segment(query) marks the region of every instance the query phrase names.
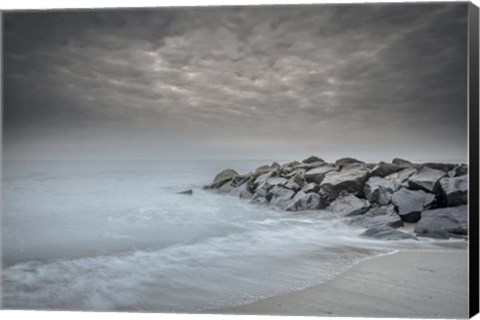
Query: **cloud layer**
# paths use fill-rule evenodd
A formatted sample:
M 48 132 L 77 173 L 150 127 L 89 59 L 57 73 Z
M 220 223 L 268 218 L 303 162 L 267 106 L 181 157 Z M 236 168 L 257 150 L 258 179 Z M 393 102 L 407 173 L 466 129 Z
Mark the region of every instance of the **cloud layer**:
M 81 157 L 137 156 L 142 157 L 238 157 L 245 158 L 274 157 L 291 158 L 312 153 L 327 157 L 347 155 L 382 159 L 398 155 L 420 158 L 463 159 L 466 155 L 467 133 L 467 4 L 443 4 L 329 5 L 307 6 L 197 8 L 140 10 L 8 13 L 4 15 L 4 119 L 7 155 L 36 157 L 71 155 Z

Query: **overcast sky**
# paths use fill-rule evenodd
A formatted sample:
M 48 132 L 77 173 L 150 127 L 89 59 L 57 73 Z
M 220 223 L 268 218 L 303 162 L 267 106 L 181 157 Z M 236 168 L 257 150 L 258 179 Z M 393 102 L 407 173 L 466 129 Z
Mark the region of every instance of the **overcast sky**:
M 298 159 L 314 154 L 329 160 L 344 156 L 351 156 L 369 160 L 390 160 L 396 156 L 418 159 L 467 159 L 467 3 L 450 4 L 322 5 L 317 6 L 192 8 L 175 9 L 10 13 L 4 15 L 4 157 L 9 158 L 55 159 L 179 158 L 241 158 Z

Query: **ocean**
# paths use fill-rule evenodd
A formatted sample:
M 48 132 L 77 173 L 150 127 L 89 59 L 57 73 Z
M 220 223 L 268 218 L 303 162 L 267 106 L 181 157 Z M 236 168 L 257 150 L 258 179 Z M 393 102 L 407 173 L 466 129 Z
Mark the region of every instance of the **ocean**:
M 285 212 L 269 207 L 251 204 L 247 200 L 202 189 L 220 171 L 228 167 L 245 173 L 271 161 L 259 160 L 131 161 L 3 161 L 2 198 L 3 308 L 12 309 L 116 311 L 173 312 L 195 312 L 253 302 L 257 300 L 298 290 L 325 282 L 361 260 L 403 249 L 416 250 L 449 250 L 456 247 L 465 247 L 465 240 L 380 241 L 359 237 L 364 229 L 353 226 L 325 211 Z M 191 188 L 194 195 L 181 195 L 176 193 Z

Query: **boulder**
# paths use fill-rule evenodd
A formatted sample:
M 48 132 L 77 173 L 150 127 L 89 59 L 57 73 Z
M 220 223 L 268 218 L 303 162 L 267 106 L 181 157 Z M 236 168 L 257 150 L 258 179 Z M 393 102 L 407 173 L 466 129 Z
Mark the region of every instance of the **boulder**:
M 229 181 L 225 183 L 219 188 L 218 187 L 218 191 L 222 193 L 227 193 L 231 192 L 234 188 L 232 184 L 232 181 Z
M 188 189 L 183 191 L 177 193 L 177 194 L 186 195 L 193 195 L 193 191 L 192 189 Z
M 443 171 L 427 167 L 423 167 L 411 176 L 408 181 L 409 188 L 414 190 L 418 190 L 422 189 L 428 192 L 433 192 L 435 188 L 437 183 L 440 179 L 447 174 Z
M 369 175 L 372 176 L 385 177 L 391 174 L 399 171 L 403 169 L 401 166 L 398 166 L 394 164 L 387 163 L 382 161 L 375 165 L 371 171 L 370 169 Z
M 447 173 L 453 169 L 454 169 L 455 165 L 456 164 L 444 163 L 434 163 L 430 162 L 428 163 L 423 163 L 422 166 L 428 168 L 436 170 L 444 171 L 442 172 Z
M 220 187 L 225 183 L 231 180 L 235 177 L 239 175 L 235 170 L 231 169 L 225 169 L 216 175 L 210 187 L 213 188 L 218 188 Z
M 467 224 L 468 212 L 466 204 L 461 206 L 428 210 L 423 212 L 420 220 L 415 227 L 415 232 L 418 236 L 436 238 L 463 237 L 466 237 L 468 232 Z
M 414 166 L 412 165 L 414 164 L 409 161 L 399 158 L 395 158 L 392 160 L 392 164 L 405 168 L 408 168 Z
M 243 199 L 252 199 L 253 197 L 253 193 L 251 192 L 247 189 L 242 189 L 244 190 L 240 190 L 239 195 L 240 198 Z
M 319 195 L 315 193 L 304 193 L 303 191 L 299 191 L 290 201 L 284 208 L 285 210 L 290 211 L 299 211 L 312 210 L 321 209 L 325 207 Z
M 353 158 L 345 157 L 347 158 L 342 158 L 335 161 L 335 166 L 340 167 L 342 167 L 347 164 L 366 164 L 362 161 L 358 160 L 354 158 Z
M 324 163 L 326 162 L 313 162 L 311 163 L 302 163 L 293 167 L 296 169 L 304 169 L 306 170 L 315 168 L 320 167 L 326 164 Z
M 232 186 L 237 187 L 238 187 L 246 183 L 247 183 L 253 179 L 254 175 L 253 173 L 249 173 L 245 175 L 241 175 L 235 176 L 232 180 Z
M 436 192 L 439 196 L 442 205 L 451 206 L 456 206 L 464 204 L 467 204 L 468 198 L 468 175 L 457 177 L 445 177 L 440 179 Z
M 321 162 L 325 163 L 326 162 L 322 159 L 315 156 L 311 156 L 307 158 L 302 161 L 302 163 L 306 163 L 307 164 L 317 162 Z
M 275 162 L 274 161 L 270 167 L 273 168 L 277 168 L 281 167 L 279 163 Z
M 367 200 L 361 199 L 352 194 L 342 192 L 327 208 L 327 210 L 339 215 L 346 217 L 354 216 L 363 214 L 370 209 L 370 204 Z
M 259 175 L 267 173 L 271 171 L 272 169 L 272 167 L 268 165 L 265 165 L 261 166 L 255 169 L 255 175 Z
M 365 181 L 367 177 L 368 172 L 365 168 L 361 167 L 347 167 L 339 171 L 331 171 L 326 173 L 320 185 L 324 192 L 330 195 L 330 197 L 334 199 L 341 191 L 345 191 L 353 194 L 357 194 L 362 192 Z
M 414 236 L 387 226 L 378 226 L 380 227 L 375 227 L 368 229 L 363 233 L 361 234 L 362 236 L 372 238 L 384 240 L 395 240 L 416 239 Z
M 335 170 L 337 169 L 333 166 L 329 165 L 326 165 L 311 169 L 305 172 L 304 176 L 307 182 L 321 183 L 327 173 Z
M 452 169 L 448 174 L 452 177 L 456 177 L 466 175 L 468 174 L 468 166 L 465 164 L 461 164 Z
M 272 169 L 266 173 L 265 173 L 258 175 L 254 181 L 254 185 L 258 186 L 259 185 L 265 182 L 271 178 L 277 177 L 279 175 L 278 172 L 279 169 L 277 167 L 276 169 Z
M 413 223 L 417 222 L 420 218 L 421 214 L 425 209 L 430 207 L 435 199 L 435 195 L 427 193 L 422 190 L 415 191 L 403 188 L 393 194 L 391 200 L 394 205 L 397 212 L 403 221 Z
M 364 186 L 364 192 L 365 198 L 369 200 L 371 203 L 375 203 L 381 205 L 386 205 L 390 202 L 392 194 L 397 190 L 393 182 L 393 181 L 382 178 L 377 176 L 373 176 L 368 179 Z
M 280 186 L 275 186 L 271 189 L 270 189 L 267 195 L 267 199 L 272 205 L 277 206 L 283 209 L 286 205 L 292 198 L 295 194 L 295 192 L 289 189 L 284 188 Z
M 400 189 L 400 187 L 407 187 L 408 185 L 408 178 L 417 172 L 417 170 L 413 168 L 407 168 L 400 171 L 391 174 L 386 176 L 385 179 L 389 180 L 393 182 L 396 190 Z
M 395 213 L 393 205 L 386 207 L 379 207 L 373 208 L 368 211 L 363 215 L 357 216 L 353 218 L 350 222 L 352 224 L 367 228 L 386 226 L 394 228 L 402 227 L 404 224 L 399 215 Z
M 302 191 L 306 193 L 317 192 L 319 191 L 320 187 L 317 183 L 307 183 L 302 189 Z

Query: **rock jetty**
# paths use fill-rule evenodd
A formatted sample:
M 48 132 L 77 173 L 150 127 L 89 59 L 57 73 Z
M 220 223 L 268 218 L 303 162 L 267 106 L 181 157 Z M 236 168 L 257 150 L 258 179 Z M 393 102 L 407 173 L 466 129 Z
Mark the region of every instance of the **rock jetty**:
M 210 185 L 204 187 L 218 192 L 234 195 L 258 205 L 269 205 L 279 209 L 289 211 L 326 210 L 343 218 L 347 218 L 350 223 L 366 228 L 364 236 L 390 240 L 411 239 L 416 237 L 396 229 L 407 223 L 415 223 L 415 233 L 417 237 L 448 238 L 454 237 L 467 238 L 467 210 L 468 166 L 464 164 L 430 163 L 413 163 L 403 159 L 395 158 L 390 162 L 368 163 L 352 158 L 342 158 L 331 164 L 314 155 L 300 162 L 294 161 L 280 165 L 276 163 L 261 166 L 246 174 L 240 174 L 232 169 L 226 169 L 217 174 Z

